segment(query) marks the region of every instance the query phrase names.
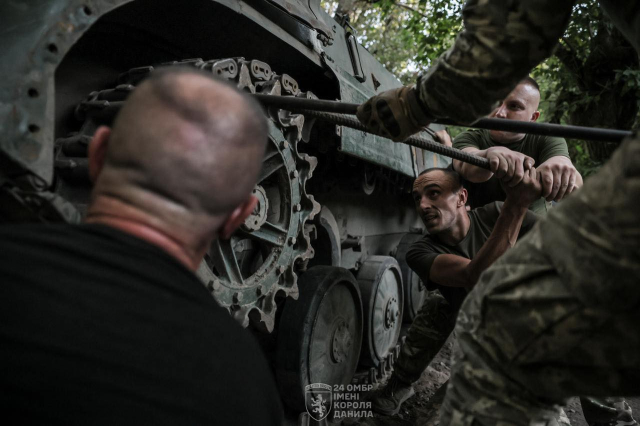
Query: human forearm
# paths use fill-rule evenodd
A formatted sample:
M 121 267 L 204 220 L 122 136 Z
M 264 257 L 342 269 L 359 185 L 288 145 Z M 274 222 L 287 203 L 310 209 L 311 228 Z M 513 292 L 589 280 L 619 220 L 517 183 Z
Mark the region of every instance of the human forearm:
M 503 203 L 503 207 L 490 236 L 472 260 L 454 254 L 442 254 L 436 257 L 429 271 L 428 279 L 442 286 L 455 287 L 473 287 L 477 281 L 481 273 L 510 248 L 515 244 L 527 211 L 526 204 L 511 201 Z
M 507 196 L 495 225 L 489 237 L 477 254 L 466 268 L 466 274 L 470 286 L 474 286 L 482 272 L 511 247 L 515 245 L 524 219 L 527 213 L 529 205 L 535 200 L 539 198 L 542 189 L 536 169 L 532 167 L 524 172 L 521 182 L 514 186 L 507 185 L 502 182 Z
M 454 167 L 466 180 L 476 183 L 484 182 L 490 179 L 494 174 L 499 178 L 503 180 L 511 186 L 515 186 L 523 179 L 525 171 L 533 167 L 535 162 L 533 158 L 505 147 L 495 146 L 483 150 L 479 150 L 475 148 L 471 147 L 464 148 L 463 151 L 471 153 L 482 158 L 486 158 L 489 162 L 489 170 L 483 169 L 469 164 L 454 160 Z
M 465 29 L 458 37 L 453 47 L 440 58 L 418 82 L 420 98 L 432 115 L 438 117 L 451 117 L 461 122 L 470 123 L 490 112 L 496 101 L 503 99 L 518 82 L 527 75 L 530 69 L 551 54 L 568 21 L 574 0 L 525 0 L 514 2 L 512 8 L 502 7 L 494 1 L 470 0 L 464 7 L 463 14 Z
M 453 160 L 453 166 L 456 171 L 466 180 L 470 182 L 476 183 L 485 182 L 491 178 L 494 173 L 488 170 L 457 160 Z M 482 158 L 486 158 L 486 150 L 473 150 L 473 154 Z
M 473 287 L 482 273 L 486 269 L 509 249 L 515 245 L 522 223 L 527 211 L 527 207 L 506 200 L 503 205 L 502 210 L 488 239 L 473 259 L 467 266 L 465 272 L 467 283 L 467 287 Z

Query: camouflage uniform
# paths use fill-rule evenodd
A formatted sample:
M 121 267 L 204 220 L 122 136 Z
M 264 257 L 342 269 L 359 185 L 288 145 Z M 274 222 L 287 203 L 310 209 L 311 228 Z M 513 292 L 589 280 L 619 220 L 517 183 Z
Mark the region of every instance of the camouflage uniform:
M 402 381 L 406 383 L 415 383 L 443 346 L 454 329 L 456 318 L 460 305 L 453 306 L 437 291 L 430 293 L 423 303 L 408 331 L 406 341 L 402 348 L 401 353 L 394 367 L 394 373 Z
M 458 321 L 459 347 L 442 415 L 442 424 L 517 424 L 552 424 L 557 413 L 554 406 L 573 394 L 602 395 L 640 394 L 640 334 L 634 329 L 640 318 L 640 253 L 640 223 L 638 219 L 640 203 L 640 139 L 625 143 L 597 176 L 592 177 L 582 189 L 563 202 L 522 241 L 486 272 L 463 306 Z M 431 115 L 438 117 L 451 117 L 461 122 L 470 122 L 489 113 L 531 69 L 549 55 L 566 27 L 574 2 L 570 0 L 470 0 L 462 10 L 466 28 L 458 37 L 453 47 L 418 80 L 419 96 Z M 600 0 L 601 6 L 636 49 L 640 52 L 640 3 L 636 0 Z
M 486 271 L 463 305 L 458 318 L 457 329 L 459 346 L 441 416 L 441 425 L 499 424 L 510 425 L 544 424 L 555 415 L 554 405 L 575 394 L 602 396 L 640 393 L 640 335 L 636 328 L 640 321 L 640 222 L 638 218 L 640 206 L 640 139 L 625 142 L 598 174 L 590 178 L 585 186 L 542 219 L 527 236 Z
M 453 118 L 458 122 L 469 123 L 489 114 L 500 100 L 504 99 L 517 84 L 536 65 L 549 56 L 563 33 L 571 13 L 574 0 L 469 0 L 463 8 L 464 30 L 456 39 L 454 46 L 439 59 L 417 82 L 420 98 L 432 116 Z M 637 0 L 599 0 L 615 24 L 638 51 L 640 48 L 640 12 Z

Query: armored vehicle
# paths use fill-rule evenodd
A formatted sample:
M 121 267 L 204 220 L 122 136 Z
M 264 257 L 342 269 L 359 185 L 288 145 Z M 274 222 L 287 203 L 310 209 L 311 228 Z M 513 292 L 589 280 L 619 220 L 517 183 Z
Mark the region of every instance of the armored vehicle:
M 144 77 L 160 66 L 193 66 L 235 82 L 239 88 L 252 93 L 338 100 L 360 104 L 374 94 L 401 84 L 360 45 L 347 19 L 332 19 L 315 0 L 27 0 L 3 2 L 0 8 L 2 54 L 0 89 L 0 221 L 6 222 L 82 220 L 90 191 L 86 154 L 93 132 L 99 124 L 110 123 L 126 97 Z M 259 181 L 253 192 L 261 202 L 252 215 L 231 239 L 214 243 L 197 273 L 218 303 L 258 337 L 271 361 L 285 402 L 291 407 L 304 410 L 304 388 L 311 383 L 346 384 L 353 380 L 377 380 L 389 370 L 398 350 L 397 343 L 402 321 L 411 321 L 425 293 L 418 280 L 407 267 L 403 258 L 410 243 L 420 237 L 420 224 L 409 194 L 412 181 L 422 168 L 447 165 L 443 157 L 362 132 L 331 125 L 280 109 L 269 108 L 270 140 Z M 366 373 L 354 379 L 357 370 Z

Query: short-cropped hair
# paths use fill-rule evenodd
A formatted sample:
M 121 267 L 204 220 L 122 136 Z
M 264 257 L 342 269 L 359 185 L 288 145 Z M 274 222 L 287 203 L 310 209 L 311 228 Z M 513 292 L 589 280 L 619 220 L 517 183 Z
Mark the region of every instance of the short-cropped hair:
M 540 88 L 538 84 L 535 79 L 534 80 L 531 76 L 527 76 L 518 83 L 528 85 L 534 88 L 539 92 L 540 92 Z
M 445 168 L 437 167 L 431 167 L 433 168 L 428 168 L 422 171 L 418 176 L 421 176 L 431 172 L 437 171 L 441 171 L 450 178 L 453 183 L 452 189 L 454 193 L 457 193 L 463 186 L 464 181 L 461 175 L 456 171 L 449 167 Z

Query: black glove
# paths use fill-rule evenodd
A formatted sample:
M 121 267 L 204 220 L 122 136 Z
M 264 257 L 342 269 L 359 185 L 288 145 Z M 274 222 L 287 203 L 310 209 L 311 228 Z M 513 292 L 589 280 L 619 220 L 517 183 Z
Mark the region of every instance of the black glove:
M 360 122 L 372 133 L 378 134 L 396 141 L 403 141 L 413 134 L 418 132 L 428 125 L 432 120 L 419 101 L 417 92 L 413 86 L 406 86 L 400 88 L 389 90 L 373 97 L 358 107 L 356 115 Z

